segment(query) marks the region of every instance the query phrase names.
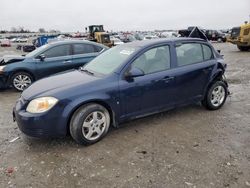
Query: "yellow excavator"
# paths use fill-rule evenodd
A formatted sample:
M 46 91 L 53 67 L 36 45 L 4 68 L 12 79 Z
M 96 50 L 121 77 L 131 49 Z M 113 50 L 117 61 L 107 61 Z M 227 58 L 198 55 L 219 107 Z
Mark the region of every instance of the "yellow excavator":
M 105 45 L 109 47 L 112 47 L 114 45 L 112 41 L 110 39 L 110 35 L 106 32 L 104 30 L 103 25 L 90 25 L 89 27 L 88 25 L 89 33 L 88 40 L 100 43 Z M 86 30 L 88 29 L 86 28 L 85 28 Z
M 250 50 L 250 23 L 245 22 L 245 24 L 240 26 L 241 27 L 236 27 L 232 28 L 231 34 L 230 35 L 227 40 L 229 42 L 233 44 L 237 45 L 238 49 L 241 51 L 246 51 Z

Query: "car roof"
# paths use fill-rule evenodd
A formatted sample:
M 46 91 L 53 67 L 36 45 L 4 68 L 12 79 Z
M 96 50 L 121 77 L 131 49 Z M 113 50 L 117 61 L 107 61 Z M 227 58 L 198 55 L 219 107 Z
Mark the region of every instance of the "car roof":
M 144 47 L 151 46 L 164 43 L 179 42 L 185 41 L 186 43 L 186 41 L 195 42 L 206 42 L 206 40 L 198 38 L 191 38 L 181 37 L 177 38 L 176 36 L 176 38 L 160 39 L 145 40 L 141 41 L 134 41 L 129 43 L 123 44 L 129 47 Z
M 52 46 L 63 44 L 77 44 L 75 43 L 80 44 L 90 44 L 102 47 L 103 48 L 108 49 L 108 47 L 99 43 L 94 42 L 86 40 L 70 40 L 72 39 L 68 40 L 67 39 L 65 40 L 57 41 L 53 41 L 50 43 L 48 44 Z

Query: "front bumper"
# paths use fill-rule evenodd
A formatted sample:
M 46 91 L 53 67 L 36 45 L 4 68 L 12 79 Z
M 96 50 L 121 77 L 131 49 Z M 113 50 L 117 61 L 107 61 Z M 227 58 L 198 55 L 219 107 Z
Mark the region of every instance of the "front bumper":
M 8 77 L 2 74 L 0 74 L 0 89 L 4 89 L 8 87 Z
M 28 112 L 25 110 L 28 104 L 28 102 L 23 100 L 24 99 L 20 98 L 13 109 L 13 120 L 16 121 L 19 128 L 23 133 L 27 135 L 32 137 L 43 138 L 51 138 L 62 137 L 66 136 L 67 132 L 67 124 L 64 118 L 60 116 L 60 111 L 58 106 L 56 109 L 56 106 L 47 112 L 46 113 L 36 114 L 32 114 Z

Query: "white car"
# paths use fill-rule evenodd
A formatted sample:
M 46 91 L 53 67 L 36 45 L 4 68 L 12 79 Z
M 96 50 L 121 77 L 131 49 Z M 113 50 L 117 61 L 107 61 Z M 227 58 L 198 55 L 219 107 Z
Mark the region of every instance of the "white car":
M 16 42 L 17 40 L 17 38 L 13 38 L 9 40 L 12 42 Z
M 123 42 L 119 39 L 115 37 L 110 37 L 110 40 L 114 42 L 114 46 L 121 45 L 119 44 L 124 44 L 124 42 Z
M 22 37 L 18 37 L 20 38 L 17 38 L 15 42 L 18 42 L 23 43 L 28 42 L 28 38 Z
M 165 32 L 161 33 L 161 37 L 167 38 L 171 38 L 178 37 L 178 33 L 173 31 L 167 31 L 169 32 Z
M 155 35 L 147 35 L 142 39 L 145 40 L 158 39 L 159 37 Z

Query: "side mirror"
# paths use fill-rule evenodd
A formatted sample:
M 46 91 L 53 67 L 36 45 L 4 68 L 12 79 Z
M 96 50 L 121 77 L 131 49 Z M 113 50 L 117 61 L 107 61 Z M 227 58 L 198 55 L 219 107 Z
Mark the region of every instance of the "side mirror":
M 40 61 L 44 61 L 45 57 L 46 58 L 44 54 L 40 54 L 38 57 L 38 58 Z
M 136 77 L 144 76 L 145 74 L 141 69 L 134 67 L 132 68 L 125 73 L 125 79 L 129 80 Z
M 221 51 L 221 50 L 217 50 L 217 51 L 220 55 Z

